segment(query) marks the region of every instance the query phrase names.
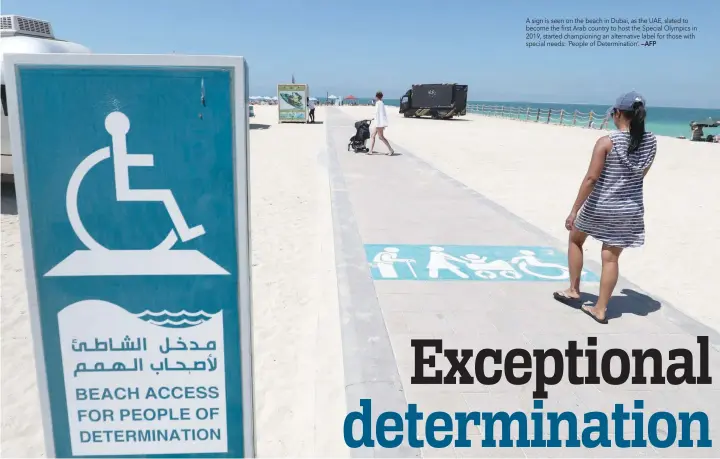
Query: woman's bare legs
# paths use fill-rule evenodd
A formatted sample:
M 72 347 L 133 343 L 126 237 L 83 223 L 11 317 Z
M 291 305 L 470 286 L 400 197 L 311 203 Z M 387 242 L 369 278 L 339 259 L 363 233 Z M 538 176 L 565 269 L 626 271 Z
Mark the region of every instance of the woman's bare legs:
M 394 151 L 387 140 L 384 135 L 384 127 L 378 127 L 376 131 L 379 136 L 381 141 L 387 146 L 391 155 L 394 154 Z M 373 139 L 373 145 L 374 143 L 374 137 Z
M 607 306 L 618 280 L 619 274 L 619 257 L 622 252 L 623 248 L 614 247 L 603 244 L 601 256 L 602 260 L 602 269 L 598 301 L 594 306 L 582 307 L 599 319 L 603 321 L 606 317 Z
M 371 137 L 371 143 L 370 150 L 366 153 L 369 154 L 373 154 L 374 152 L 374 150 L 375 140 L 378 133 L 378 129 L 376 128 L 374 129 L 373 129 Z
M 570 288 L 562 292 L 569 298 L 576 299 L 580 299 L 580 283 L 583 264 L 583 246 L 587 238 L 587 234 L 576 229 L 572 229 L 569 234 L 568 251 L 568 263 L 570 279 Z

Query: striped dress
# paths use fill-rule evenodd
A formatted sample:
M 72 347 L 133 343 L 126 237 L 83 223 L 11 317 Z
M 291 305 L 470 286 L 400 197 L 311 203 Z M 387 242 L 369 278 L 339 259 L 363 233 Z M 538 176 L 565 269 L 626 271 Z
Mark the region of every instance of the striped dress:
M 614 131 L 609 134 L 612 144 L 612 150 L 607 154 L 604 168 L 593 190 L 587 199 L 577 217 L 575 223 L 577 229 L 610 246 L 622 248 L 638 247 L 644 245 L 645 237 L 643 191 L 643 178 L 644 170 L 649 167 L 656 155 L 656 138 L 652 133 L 646 132 L 637 150 L 628 154 L 630 133 L 620 131 Z

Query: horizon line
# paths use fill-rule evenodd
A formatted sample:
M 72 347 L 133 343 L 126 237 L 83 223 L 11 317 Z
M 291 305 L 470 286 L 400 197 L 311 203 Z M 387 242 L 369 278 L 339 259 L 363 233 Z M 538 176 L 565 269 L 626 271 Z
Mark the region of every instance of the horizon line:
M 546 102 L 514 100 L 486 100 L 480 99 L 475 102 L 513 103 L 511 104 L 533 104 L 537 105 L 541 104 L 564 105 L 587 106 L 607 106 L 608 108 L 612 106 L 612 102 L 608 103 L 591 103 L 587 102 L 579 103 L 575 102 L 571 103 L 561 102 Z M 720 107 L 698 107 L 684 106 L 662 105 L 649 105 L 648 109 L 657 108 L 690 109 L 705 110 L 720 110 Z M 374 96 L 367 97 L 363 96 L 354 96 L 358 99 L 373 99 Z M 400 98 L 385 97 L 384 100 L 400 100 Z M 312 96 L 321 99 L 323 98 L 316 95 Z M 468 98 L 469 103 L 474 101 Z M 255 97 L 265 97 L 263 96 L 252 96 Z M 339 99 L 344 101 L 344 98 Z

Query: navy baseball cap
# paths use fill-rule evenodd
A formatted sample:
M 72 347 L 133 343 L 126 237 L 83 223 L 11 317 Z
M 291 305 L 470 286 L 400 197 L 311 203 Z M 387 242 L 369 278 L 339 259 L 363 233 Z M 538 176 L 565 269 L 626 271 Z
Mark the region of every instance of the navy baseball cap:
M 632 111 L 634 107 L 632 107 L 635 102 L 640 102 L 645 106 L 646 102 L 642 95 L 635 91 L 631 91 L 622 95 L 618 97 L 614 105 L 608 109 L 606 114 L 609 115 L 611 114 L 613 110 L 628 111 Z

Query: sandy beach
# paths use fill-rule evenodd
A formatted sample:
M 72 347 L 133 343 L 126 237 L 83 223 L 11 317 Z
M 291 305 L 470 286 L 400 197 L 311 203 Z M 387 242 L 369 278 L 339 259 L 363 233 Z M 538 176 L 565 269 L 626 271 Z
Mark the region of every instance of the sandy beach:
M 255 106 L 250 128 L 252 227 L 254 352 L 258 457 L 349 457 L 342 435 L 343 420 L 347 411 L 333 222 L 326 150 L 328 125 L 277 124 L 277 106 Z M 577 128 L 550 126 L 471 115 L 456 120 L 404 119 L 394 107 L 388 107 L 390 123 L 387 133 L 389 140 L 432 166 L 562 242 L 567 238 L 564 222 L 589 161 L 592 147 L 601 132 Z M 658 141 L 658 157 L 646 182 L 647 246 L 626 252 L 621 259 L 621 275 L 706 325 L 720 331 L 720 313 L 715 306 L 711 284 L 720 236 L 720 182 L 714 177 L 720 166 L 719 146 L 661 137 Z M 41 457 L 43 438 L 22 264 L 18 219 L 12 197 L 4 194 L 2 214 L 2 457 Z M 354 120 L 373 117 L 374 107 L 343 107 L 339 110 Z M 599 244 L 593 241 L 587 245 L 587 258 L 599 262 Z M 317 107 L 316 120 L 326 122 L 329 108 Z M 385 151 L 385 146 L 377 141 L 376 150 Z

